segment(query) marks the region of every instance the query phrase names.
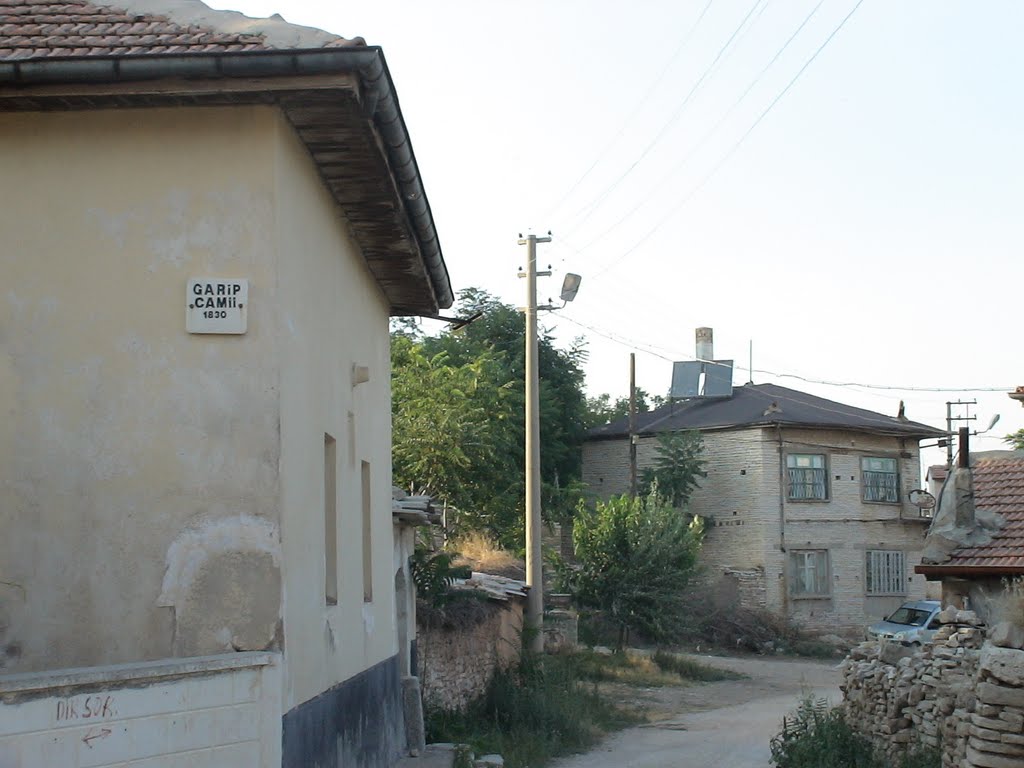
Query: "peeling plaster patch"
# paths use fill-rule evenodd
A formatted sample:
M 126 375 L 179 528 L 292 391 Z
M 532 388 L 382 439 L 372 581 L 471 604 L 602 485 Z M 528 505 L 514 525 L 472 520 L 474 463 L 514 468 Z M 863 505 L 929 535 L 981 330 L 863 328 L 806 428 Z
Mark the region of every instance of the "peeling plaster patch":
M 275 567 L 280 567 L 280 552 L 277 527 L 270 521 L 246 515 L 207 521 L 181 533 L 172 543 L 167 552 L 166 569 L 157 605 L 166 607 L 178 605 L 185 600 L 200 570 L 207 561 L 215 556 L 237 552 L 265 553 L 270 555 Z
M 232 635 L 231 630 L 227 627 L 223 627 L 215 633 L 216 640 L 222 645 L 223 650 L 228 651 L 232 650 Z

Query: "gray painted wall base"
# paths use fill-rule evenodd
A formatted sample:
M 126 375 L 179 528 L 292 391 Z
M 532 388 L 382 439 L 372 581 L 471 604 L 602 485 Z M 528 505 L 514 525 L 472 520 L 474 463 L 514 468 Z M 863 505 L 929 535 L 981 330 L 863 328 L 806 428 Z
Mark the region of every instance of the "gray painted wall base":
M 405 750 L 405 730 L 403 712 L 403 687 L 400 679 L 398 657 L 395 656 L 291 709 L 283 718 L 282 768 L 390 768 Z

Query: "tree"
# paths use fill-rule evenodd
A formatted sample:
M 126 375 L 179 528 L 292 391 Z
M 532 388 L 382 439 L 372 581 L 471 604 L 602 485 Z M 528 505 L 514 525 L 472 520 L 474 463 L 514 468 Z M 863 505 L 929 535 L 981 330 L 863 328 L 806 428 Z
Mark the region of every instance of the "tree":
M 459 526 L 489 533 L 507 547 L 523 546 L 525 404 L 525 322 L 522 314 L 478 288 L 461 291 L 459 315 L 465 318 L 480 311 L 480 317 L 457 331 L 422 337 L 406 326 L 392 329 L 394 475 L 397 483 L 416 486 L 460 509 Z M 579 339 L 566 350 L 556 348 L 549 334 L 542 332 L 539 339 L 543 511 L 547 520 L 570 517 L 578 500 L 585 408 L 582 365 L 587 354 Z
M 689 519 L 656 495 L 633 499 L 623 495 L 598 503 L 593 510 L 579 509 L 574 526 L 574 543 L 578 567 L 568 573 L 567 582 L 579 605 L 601 611 L 619 627 L 618 648 L 623 648 L 632 629 L 656 641 L 670 640 L 685 625 L 686 611 L 681 595 L 695 571 L 703 532 L 702 522 L 696 517 Z
M 1022 428 L 1013 433 L 1009 434 L 1004 437 L 1003 441 L 1011 446 L 1015 450 L 1024 451 L 1024 428 Z
M 656 484 L 659 495 L 663 496 L 675 507 L 681 507 L 685 505 L 694 489 L 699 486 L 699 479 L 705 477 L 704 462 L 702 458 L 703 443 L 699 432 L 695 431 L 660 432 L 656 438 L 658 443 L 654 465 L 645 469 L 641 477 L 642 493 L 649 494 Z
M 586 424 L 588 429 L 604 425 L 628 416 L 629 412 L 629 397 L 621 397 L 612 402 L 609 394 L 604 393 L 596 397 L 587 399 L 586 404 L 587 409 Z M 637 413 L 644 413 L 661 406 L 664 402 L 664 398 L 653 396 L 638 386 L 636 391 Z
M 484 354 L 470 362 L 455 366 L 443 352 L 429 357 L 422 345 L 406 335 L 394 335 L 392 341 L 393 475 L 396 483 L 416 491 L 439 496 L 468 509 L 476 510 L 485 519 L 494 512 L 493 501 L 501 492 L 493 484 L 480 482 L 482 478 L 497 476 L 511 446 L 504 444 L 500 422 L 511 394 L 508 385 L 500 385 L 501 365 L 492 355 Z

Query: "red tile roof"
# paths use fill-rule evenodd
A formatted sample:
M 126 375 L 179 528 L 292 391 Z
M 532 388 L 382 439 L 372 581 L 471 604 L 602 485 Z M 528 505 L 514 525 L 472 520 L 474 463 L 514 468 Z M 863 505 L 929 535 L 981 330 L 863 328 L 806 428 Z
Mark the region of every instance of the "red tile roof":
M 995 458 L 980 460 L 972 468 L 975 508 L 998 513 L 1004 517 L 1006 523 L 987 545 L 961 548 L 954 551 L 948 566 L 1011 568 L 1020 568 L 1024 572 L 1024 458 Z
M 77 0 L 0 0 L 0 60 L 91 56 L 199 53 L 228 53 L 272 50 L 283 46 L 272 45 L 261 31 L 241 32 L 220 30 L 208 25 L 174 21 L 170 15 L 134 11 Z M 350 40 L 332 35 L 324 38 L 316 47 L 331 47 L 364 44 L 361 39 Z M 235 21 L 246 18 L 237 14 L 213 11 L 195 2 L 189 10 L 204 9 L 212 20 L 221 17 Z M 307 29 L 288 25 L 277 17 L 271 20 L 249 20 L 255 29 L 264 21 L 282 28 Z

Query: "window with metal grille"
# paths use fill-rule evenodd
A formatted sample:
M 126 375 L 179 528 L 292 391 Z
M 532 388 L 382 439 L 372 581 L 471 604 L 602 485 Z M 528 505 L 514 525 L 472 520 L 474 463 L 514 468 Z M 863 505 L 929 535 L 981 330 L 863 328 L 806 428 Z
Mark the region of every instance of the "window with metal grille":
M 900 503 L 898 468 L 896 458 L 864 457 L 861 459 L 863 500 L 869 502 Z
M 790 589 L 790 594 L 794 596 L 828 596 L 830 592 L 829 558 L 827 550 L 790 550 L 790 568 L 791 572 Z
M 828 500 L 828 489 L 825 456 L 813 454 L 788 454 L 786 458 L 787 466 L 787 496 L 790 501 Z
M 868 550 L 866 554 L 865 593 L 869 595 L 902 595 L 906 593 L 906 560 L 904 551 Z

